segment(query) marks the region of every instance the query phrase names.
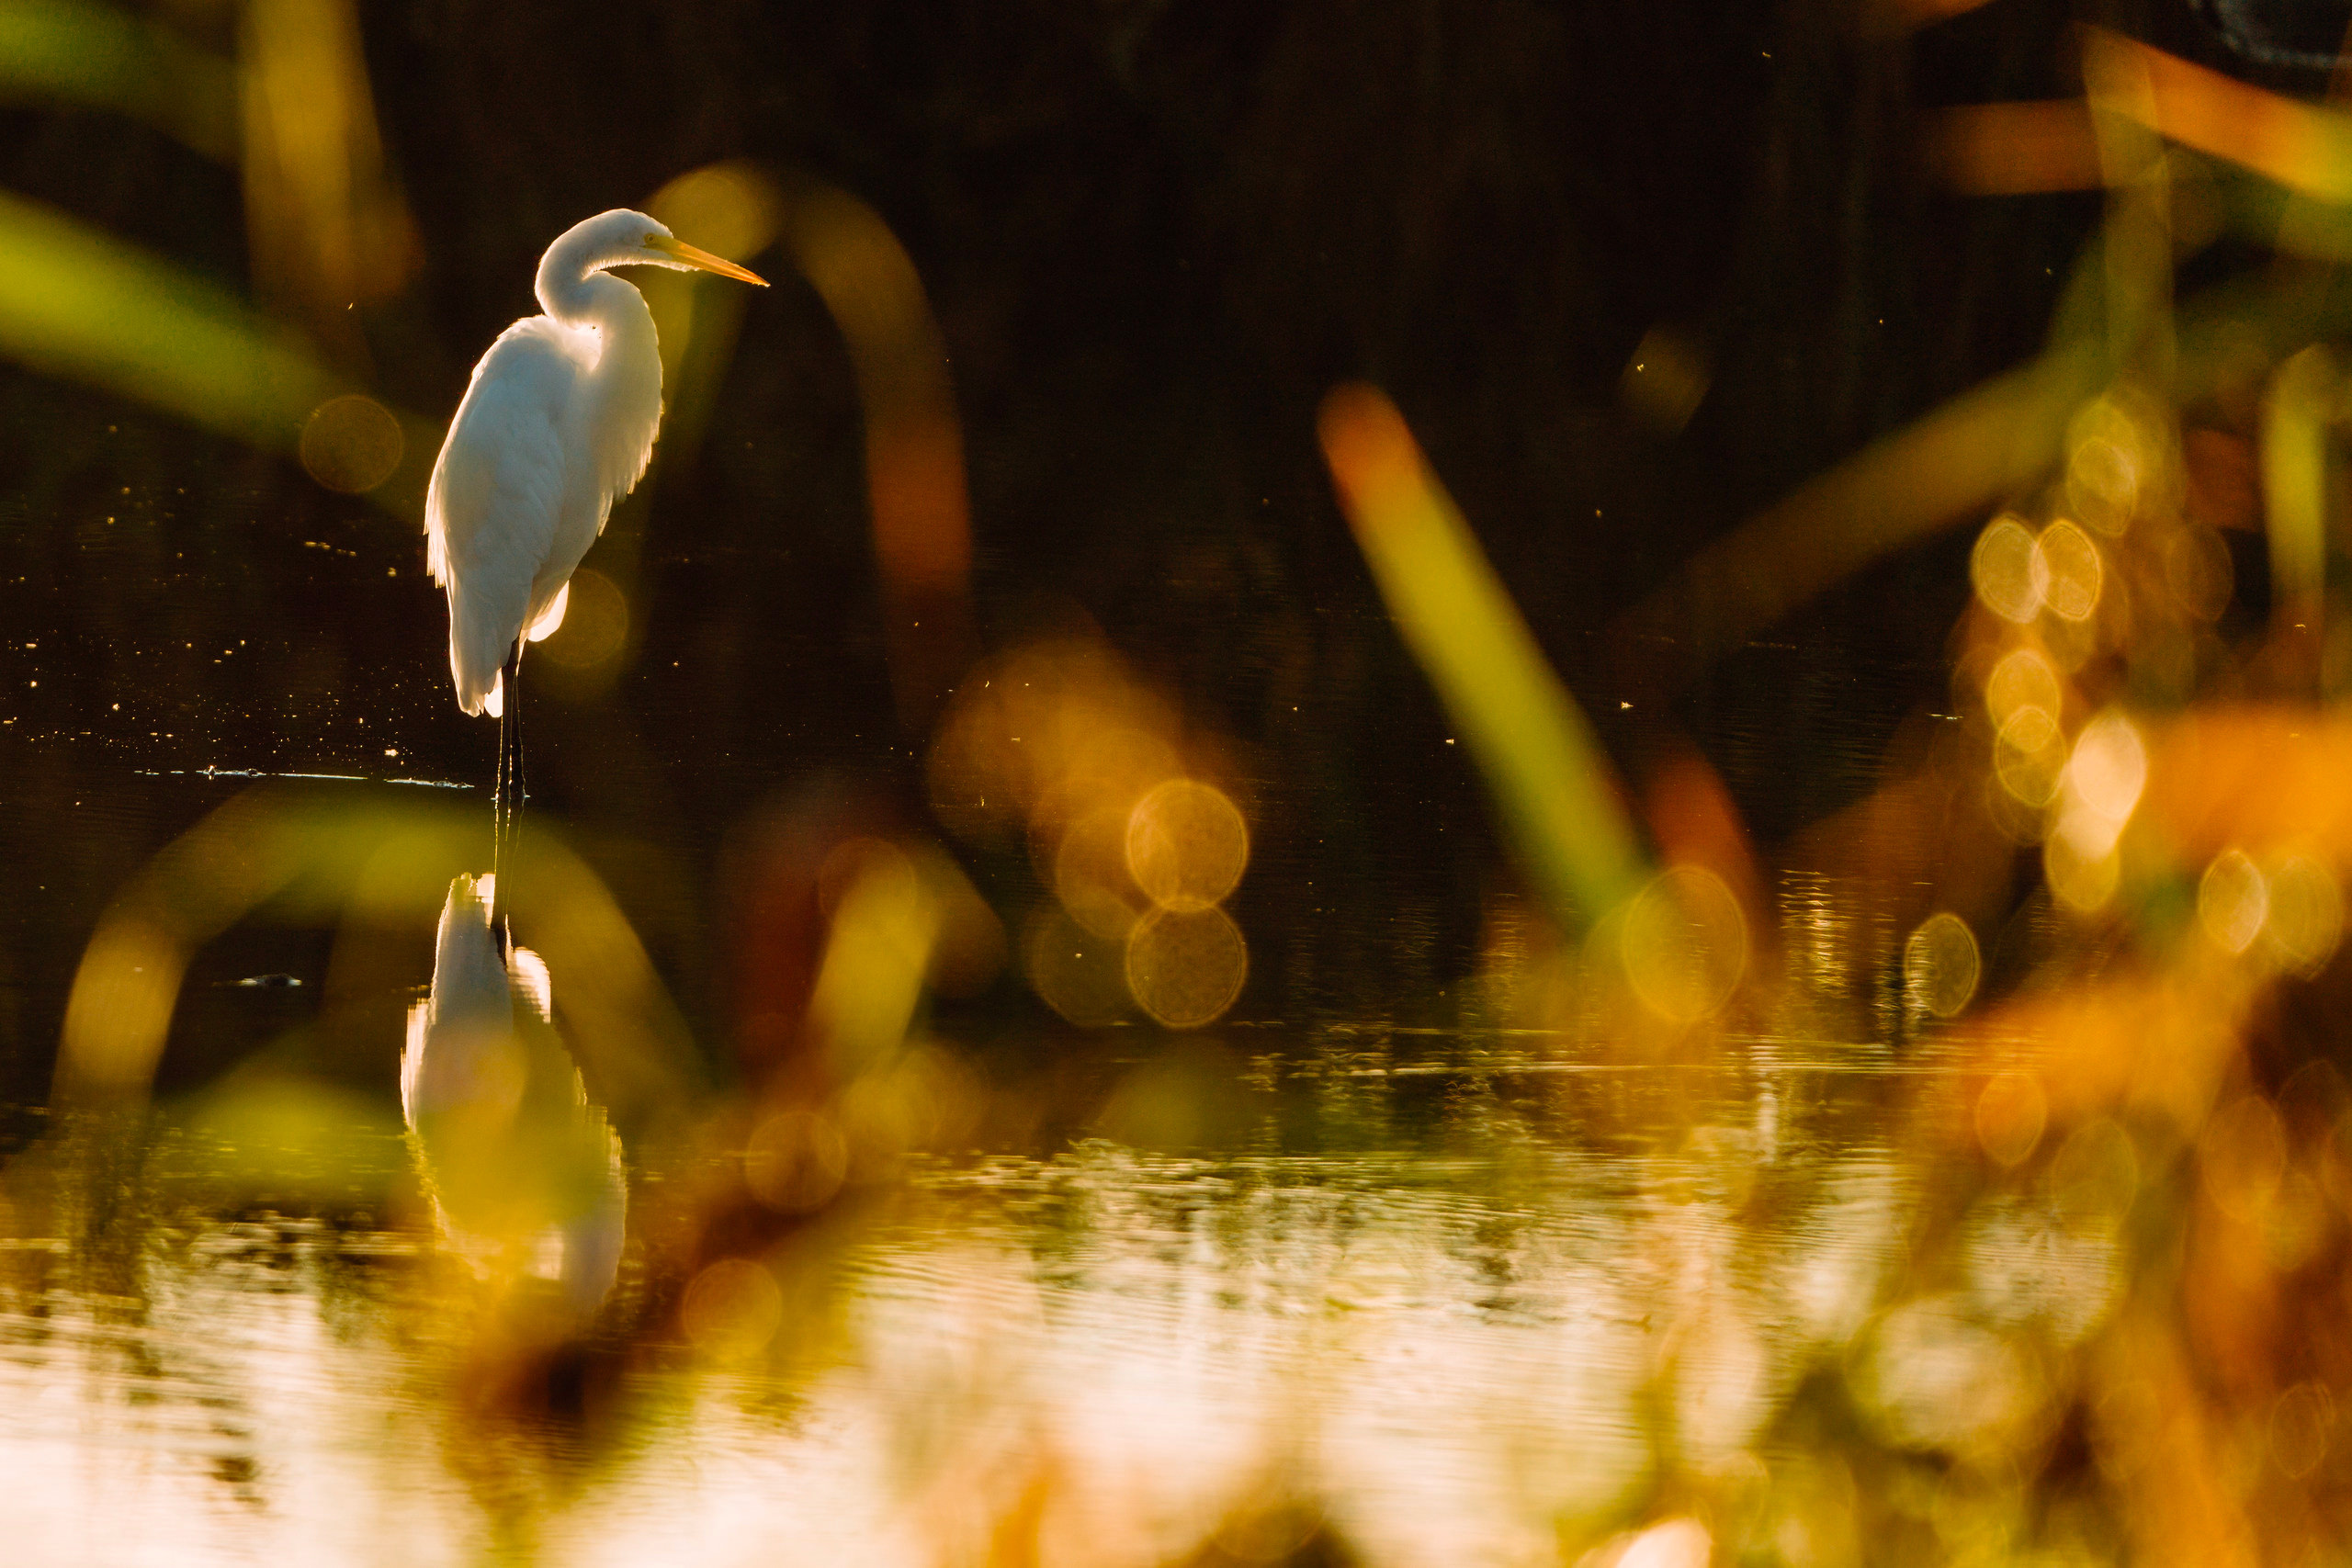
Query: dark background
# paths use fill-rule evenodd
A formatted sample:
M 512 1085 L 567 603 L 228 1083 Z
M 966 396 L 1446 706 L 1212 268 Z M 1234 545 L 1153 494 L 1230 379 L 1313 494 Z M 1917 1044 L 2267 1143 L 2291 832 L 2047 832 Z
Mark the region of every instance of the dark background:
M 1606 626 L 1703 541 L 1865 441 L 2035 350 L 2097 197 L 1962 198 L 1934 188 L 1920 155 L 1921 114 L 1939 106 L 2077 95 L 2068 8 L 2005 0 L 1907 32 L 1831 4 L 1106 0 L 549 5 L 409 0 L 360 7 L 368 62 L 390 165 L 423 231 L 423 265 L 407 292 L 364 313 L 367 344 L 387 400 L 443 414 L 494 333 L 525 312 L 536 255 L 561 228 L 719 158 L 815 174 L 871 203 L 913 256 L 946 339 L 970 471 L 978 616 L 989 647 L 1051 627 L 1095 626 L 1196 723 L 1232 738 L 1259 793 L 1258 854 L 1235 909 L 1254 947 L 1246 1019 L 1410 1010 L 1464 972 L 1501 863 L 1476 781 L 1379 607 L 1316 454 L 1313 416 L 1334 381 L 1370 378 L 1396 397 L 1543 639 L 1632 775 L 1670 735 L 1692 736 L 1715 761 L 1765 847 L 1864 788 L 1896 722 L 1942 695 L 1941 644 L 1965 596 L 1964 531 L 1886 566 L 1708 671 L 1668 713 L 1618 714 Z M 414 528 L 260 456 L 105 396 L 0 367 L 1 675 L 0 827 L 16 897 L 0 1056 L 36 1097 L 73 963 L 104 901 L 153 850 L 224 793 L 137 794 L 133 770 L 382 771 L 386 745 L 417 775 L 488 782 L 492 739 L 447 697 L 442 609 Z M 643 536 L 640 657 L 608 690 L 531 696 L 535 806 L 652 854 L 606 865 L 692 1017 L 725 1010 L 712 937 L 728 855 L 759 811 L 831 787 L 921 818 L 921 743 L 891 718 L 849 364 L 820 301 L 771 251 L 715 422 L 691 467 L 663 465 L 612 525 Z M 119 117 L 19 104 L 0 111 L 0 181 L 242 292 L 248 273 L 237 175 Z M 1713 383 L 1687 429 L 1668 434 L 1621 407 L 1618 379 L 1642 334 L 1662 325 L 1705 345 Z M 2276 85 L 2180 5 L 2098 11 L 2133 35 Z M 233 47 L 233 13 L 191 5 L 171 16 L 211 45 Z M 989 892 L 1017 902 L 1020 867 L 977 865 Z

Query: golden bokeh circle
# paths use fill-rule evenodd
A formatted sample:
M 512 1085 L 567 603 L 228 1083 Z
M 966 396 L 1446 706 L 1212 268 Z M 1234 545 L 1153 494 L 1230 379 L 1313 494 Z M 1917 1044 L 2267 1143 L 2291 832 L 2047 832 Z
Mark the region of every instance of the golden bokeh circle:
M 2215 621 L 2226 610 L 2234 591 L 2234 567 L 2228 547 L 2216 530 L 2197 524 L 2184 524 L 2168 538 L 2163 552 L 2164 581 L 2174 600 L 2188 616 L 2200 623 Z
M 2035 544 L 2036 553 L 2044 565 L 2045 600 L 2052 612 L 2064 620 L 2078 622 L 2087 620 L 2098 604 L 2104 577 L 2101 554 L 2087 534 L 2069 521 L 2062 519 L 2049 525 Z
M 1656 876 L 1629 905 L 1620 936 L 1627 973 L 1637 997 L 1654 1012 L 1671 1022 L 1687 1024 L 1714 1013 L 1728 1000 L 1747 967 L 1747 945 L 1745 917 L 1735 896 L 1718 876 L 1702 867 L 1679 864 Z
M 1022 943 L 1024 974 L 1035 992 L 1063 1019 L 1081 1027 L 1101 1027 L 1128 1015 L 1128 994 L 1120 943 L 1085 930 L 1057 907 L 1039 908 L 1027 924 Z
M 2245 953 L 2268 919 L 2269 888 L 2261 871 L 2243 851 L 2233 848 L 2215 857 L 2200 878 L 2198 900 L 2199 922 L 2214 943 L 2233 954 Z
M 723 1258 L 706 1267 L 686 1288 L 680 1308 L 680 1324 L 688 1338 L 706 1352 L 721 1355 L 745 1355 L 763 1349 L 782 1322 L 784 1303 L 781 1290 L 768 1268 L 748 1258 Z
M 2109 822 L 2120 823 L 2132 816 L 2146 785 L 2148 763 L 2145 743 L 2137 727 L 2121 712 L 2109 708 L 2085 725 L 2073 748 L 2067 767 L 2068 786 L 2083 804 Z
M 2039 1077 L 2029 1072 L 2005 1071 L 1991 1075 L 1982 1087 L 1975 1104 L 1973 1121 L 1978 1141 L 1984 1153 L 1999 1166 L 2014 1167 L 2029 1156 L 2039 1144 L 2047 1125 L 2049 1105 Z
M 2038 810 L 2051 805 L 2060 791 L 2070 752 L 2053 715 L 2037 705 L 2018 707 L 2001 726 L 1995 746 L 1995 771 L 2004 789 L 2019 803 Z
M 1137 924 L 1128 940 L 1125 968 L 1128 989 L 1136 1005 L 1156 1021 L 1172 1029 L 1205 1025 L 1223 1014 L 1238 996 L 1248 974 L 1247 944 L 1239 930 L 1224 911 L 1214 905 L 1192 910 L 1157 908 Z
M 397 418 L 380 403 L 360 393 L 335 397 L 317 407 L 305 422 L 299 439 L 298 453 L 306 470 L 321 486 L 342 492 L 358 494 L 376 489 L 391 477 L 404 455 L 405 441 Z
M 2267 878 L 2268 906 L 2264 933 L 2267 945 L 2286 970 L 2304 976 L 2316 973 L 2332 957 L 2341 940 L 2345 919 L 2343 894 L 2334 875 L 2315 860 L 2301 854 L 2289 856 L 2272 869 Z
M 783 1213 L 807 1213 L 825 1205 L 841 1189 L 847 1173 L 850 1151 L 841 1132 L 831 1120 L 808 1110 L 785 1110 L 763 1119 L 754 1130 L 744 1153 L 744 1185 L 766 1206 Z
M 2132 1135 L 2111 1119 L 2098 1118 L 2079 1127 L 2068 1136 L 2051 1161 L 2045 1177 L 2053 1209 L 2063 1221 L 2079 1229 L 2117 1222 L 2132 1209 L 2140 1187 L 2140 1158 Z
M 2068 467 L 2067 495 L 2069 502 L 2093 526 L 2109 535 L 2120 535 L 2128 525 L 2139 499 L 2139 454 L 2126 442 L 2096 437 L 2075 446 Z
M 1175 912 L 1202 911 L 1222 901 L 1238 883 L 1247 864 L 1250 848 L 1248 828 L 1238 807 L 1216 786 L 1190 777 L 1166 780 L 1147 793 L 1131 810 L 1127 827 L 1125 860 L 1136 883 L 1158 905 Z
M 673 178 L 649 200 L 646 210 L 700 247 L 733 260 L 752 255 L 772 242 L 780 225 L 782 202 L 772 179 L 754 165 L 741 161 L 707 164 Z
M 597 668 L 618 655 L 627 643 L 630 615 L 626 595 L 607 576 L 593 569 L 576 570 L 570 581 L 562 626 L 537 647 L 540 653 L 554 663 L 579 671 Z
M 2306 1381 L 2290 1388 L 2273 1403 L 2267 1431 L 2270 1456 L 2281 1472 L 2299 1481 L 2315 1470 L 2329 1451 L 2331 1431 L 2335 1427 L 2337 1413 L 2333 1396 L 2323 1382 Z
M 1957 1015 L 1973 996 L 1981 975 L 1981 957 L 1977 942 L 1965 920 L 1947 910 L 1935 914 L 1915 930 L 1905 943 L 1904 968 L 1905 993 L 1916 1005 L 1933 1017 L 1945 1020 Z
M 1078 924 L 1097 937 L 1124 942 L 1148 902 L 1137 891 L 1128 869 L 1127 847 L 1130 814 L 1114 807 L 1092 811 L 1073 820 L 1062 831 L 1050 869 L 1053 888 L 1063 908 Z
M 2005 513 L 1984 529 L 1971 553 L 1970 578 L 1979 598 L 1999 617 L 2018 625 L 2030 624 L 2041 611 L 2047 584 L 2047 566 L 2036 547 L 2034 536 L 2016 515 Z
M 2095 832 L 2084 836 L 2063 830 L 2050 834 L 2042 845 L 2044 880 L 2053 896 L 2064 905 L 2086 914 L 2106 906 L 2120 883 L 2120 862 L 2112 837 Z
M 2042 652 L 2031 648 L 2018 648 L 2000 659 L 1985 680 L 1984 697 L 1987 712 L 1996 729 L 2007 725 L 2013 716 L 2023 710 L 2040 709 L 2054 723 L 2063 716 L 2064 690 L 2057 673 Z
M 2211 1114 L 2199 1139 L 2199 1167 L 2207 1191 L 2225 1215 L 2244 1223 L 2259 1223 L 2277 1198 L 2286 1176 L 2289 1152 L 2283 1123 L 2275 1107 L 2261 1095 L 2249 1093 Z
M 2171 438 L 2165 428 L 2169 416 L 2139 396 L 2109 394 L 2087 402 L 2070 422 L 2065 440 L 2068 456 L 2064 485 L 2067 505 L 2086 526 L 2109 536 L 2123 534 L 2136 514 L 2177 502 L 2178 484 Z

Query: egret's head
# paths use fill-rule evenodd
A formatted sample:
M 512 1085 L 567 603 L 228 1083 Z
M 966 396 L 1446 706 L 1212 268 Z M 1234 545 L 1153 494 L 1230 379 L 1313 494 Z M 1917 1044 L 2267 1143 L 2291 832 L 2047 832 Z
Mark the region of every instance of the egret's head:
M 622 265 L 649 265 L 684 270 L 703 270 L 763 287 L 766 280 L 741 265 L 678 240 L 663 224 L 642 213 L 617 209 L 585 220 L 563 233 L 549 249 L 542 264 L 542 276 L 550 270 L 571 270 L 574 276 Z

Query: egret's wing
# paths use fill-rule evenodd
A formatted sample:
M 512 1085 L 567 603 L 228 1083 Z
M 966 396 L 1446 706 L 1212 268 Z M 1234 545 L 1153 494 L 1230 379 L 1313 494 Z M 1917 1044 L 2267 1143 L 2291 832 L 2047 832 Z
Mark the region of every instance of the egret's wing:
M 509 327 L 480 362 L 435 467 L 425 507 L 429 570 L 448 591 L 451 616 L 451 663 L 461 707 L 481 713 L 495 687 L 506 652 L 525 629 L 535 576 L 550 554 L 566 491 L 565 418 L 582 373 L 560 327 L 544 318 L 530 318 Z

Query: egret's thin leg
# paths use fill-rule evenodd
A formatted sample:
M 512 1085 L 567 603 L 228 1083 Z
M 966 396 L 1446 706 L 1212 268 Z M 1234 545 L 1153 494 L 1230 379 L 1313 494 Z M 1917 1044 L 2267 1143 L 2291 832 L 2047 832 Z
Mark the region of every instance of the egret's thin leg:
M 504 838 L 505 765 L 506 754 L 503 719 L 502 715 L 499 727 L 492 802 L 493 809 L 492 860 L 492 871 L 494 878 L 502 872 Z M 495 885 L 493 885 L 493 903 L 495 903 Z
M 503 951 L 508 873 L 521 804 L 518 673 L 521 642 L 518 637 L 503 667 L 499 751 L 494 795 L 493 881 L 492 923 Z
M 509 788 L 510 797 L 509 835 L 518 834 L 527 795 L 524 747 L 520 723 L 519 663 L 522 642 L 518 639 L 508 666 L 510 701 L 507 709 L 513 728 L 509 764 Z
M 493 873 L 498 869 L 498 859 L 503 852 L 505 828 L 506 772 L 507 756 L 504 720 L 502 713 L 499 726 L 493 794 Z

